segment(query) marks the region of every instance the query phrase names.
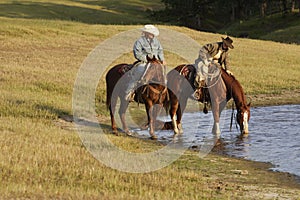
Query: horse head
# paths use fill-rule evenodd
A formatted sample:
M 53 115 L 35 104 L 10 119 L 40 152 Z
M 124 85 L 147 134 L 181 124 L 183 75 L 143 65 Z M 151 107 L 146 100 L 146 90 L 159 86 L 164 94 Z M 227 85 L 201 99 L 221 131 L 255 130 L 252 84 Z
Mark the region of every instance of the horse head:
M 165 70 L 163 65 L 161 61 L 157 59 L 156 58 L 155 56 L 151 57 L 147 56 L 147 61 L 148 61 L 147 65 L 148 65 L 146 73 L 144 77 L 145 81 L 147 82 L 149 81 L 153 83 L 164 84 L 165 84 Z
M 241 104 L 239 105 L 237 105 L 237 111 L 236 118 L 238 125 L 239 123 L 240 130 L 242 135 L 247 135 L 249 132 L 248 127 L 248 123 L 250 119 L 250 110 L 251 102 L 248 104 L 239 103 Z

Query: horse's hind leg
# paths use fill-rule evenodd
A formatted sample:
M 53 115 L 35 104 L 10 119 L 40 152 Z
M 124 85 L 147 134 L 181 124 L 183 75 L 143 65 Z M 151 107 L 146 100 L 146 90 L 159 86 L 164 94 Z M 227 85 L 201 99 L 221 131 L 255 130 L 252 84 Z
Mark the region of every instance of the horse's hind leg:
M 182 119 L 183 113 L 186 107 L 188 98 L 187 97 L 185 98 L 181 98 L 181 99 L 180 103 L 176 112 L 177 114 L 177 125 L 179 132 L 179 134 L 183 134 L 183 130 L 181 121 Z
M 121 100 L 121 102 L 119 110 L 119 115 L 121 120 L 122 126 L 123 129 L 126 134 L 130 135 L 130 132 L 128 128 L 126 123 L 125 114 L 129 104 L 129 102 L 122 98 L 120 98 Z
M 118 98 L 112 98 L 110 104 L 109 103 L 109 108 L 111 119 L 111 123 L 112 133 L 118 135 L 117 127 L 114 116 L 115 110 L 117 99 Z

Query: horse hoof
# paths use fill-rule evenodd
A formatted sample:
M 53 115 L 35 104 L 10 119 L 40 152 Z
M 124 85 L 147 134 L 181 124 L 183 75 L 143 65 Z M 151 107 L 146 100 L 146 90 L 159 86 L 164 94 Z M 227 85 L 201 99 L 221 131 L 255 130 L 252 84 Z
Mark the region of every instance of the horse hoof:
M 177 129 L 175 130 L 174 131 L 174 136 L 179 134 L 179 130 Z
M 117 130 L 112 130 L 112 134 L 117 135 L 115 136 L 119 136 L 119 134 Z
M 240 139 L 248 138 L 249 134 L 244 132 L 240 134 Z
M 132 136 L 134 134 L 132 132 L 128 131 L 125 132 L 127 136 Z
M 149 126 L 150 125 L 146 124 L 144 125 L 143 125 L 139 128 L 142 130 L 147 130 Z
M 157 140 L 159 138 L 155 135 L 151 135 L 150 139 L 151 138 L 153 140 Z

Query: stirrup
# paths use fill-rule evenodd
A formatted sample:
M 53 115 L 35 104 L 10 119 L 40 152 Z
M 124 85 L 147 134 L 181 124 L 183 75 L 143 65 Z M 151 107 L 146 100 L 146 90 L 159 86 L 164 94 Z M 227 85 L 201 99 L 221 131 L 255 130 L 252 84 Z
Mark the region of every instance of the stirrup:
M 129 101 L 130 102 L 134 102 L 135 92 L 131 92 L 128 94 L 127 95 L 125 98 L 125 100 Z
M 192 95 L 192 98 L 198 101 L 199 99 L 200 101 L 201 93 L 200 88 L 197 88 Z

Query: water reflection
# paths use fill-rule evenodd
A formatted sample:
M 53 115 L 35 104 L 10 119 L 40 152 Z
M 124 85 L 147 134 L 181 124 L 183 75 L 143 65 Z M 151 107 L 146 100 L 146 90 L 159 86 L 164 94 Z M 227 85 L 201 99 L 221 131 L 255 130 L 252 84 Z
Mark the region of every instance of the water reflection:
M 289 172 L 300 176 L 300 105 L 286 105 L 282 106 L 260 107 L 251 109 L 251 118 L 249 124 L 249 137 L 241 139 L 239 137 L 239 131 L 233 127 L 233 131 L 229 132 L 230 124 L 231 110 L 226 110 L 222 112 L 221 119 L 221 138 L 225 146 L 225 148 L 221 150 L 230 155 L 256 161 L 269 162 L 274 165 L 274 170 Z M 200 112 L 193 112 L 191 113 L 185 113 L 183 119 L 184 134 L 180 138 L 180 142 L 182 142 L 194 149 L 202 150 L 203 152 L 211 150 L 211 146 L 215 144 L 215 139 L 211 133 L 213 121 L 211 112 L 206 115 Z M 157 131 L 157 133 L 159 140 L 165 143 L 174 142 L 172 131 Z M 149 137 L 148 131 L 137 131 L 141 137 Z M 162 117 L 161 120 L 165 121 L 169 121 L 168 117 Z
M 300 139 L 300 105 L 286 105 L 284 106 L 278 106 L 254 108 L 251 110 L 252 116 L 250 123 L 250 132 L 249 136 L 246 140 L 228 145 L 226 150 L 228 154 L 235 156 L 257 161 L 268 162 L 272 163 L 275 167 L 272 169 L 280 171 L 289 172 L 300 176 L 300 147 L 299 143 Z M 229 141 L 227 134 L 223 134 L 225 140 Z

